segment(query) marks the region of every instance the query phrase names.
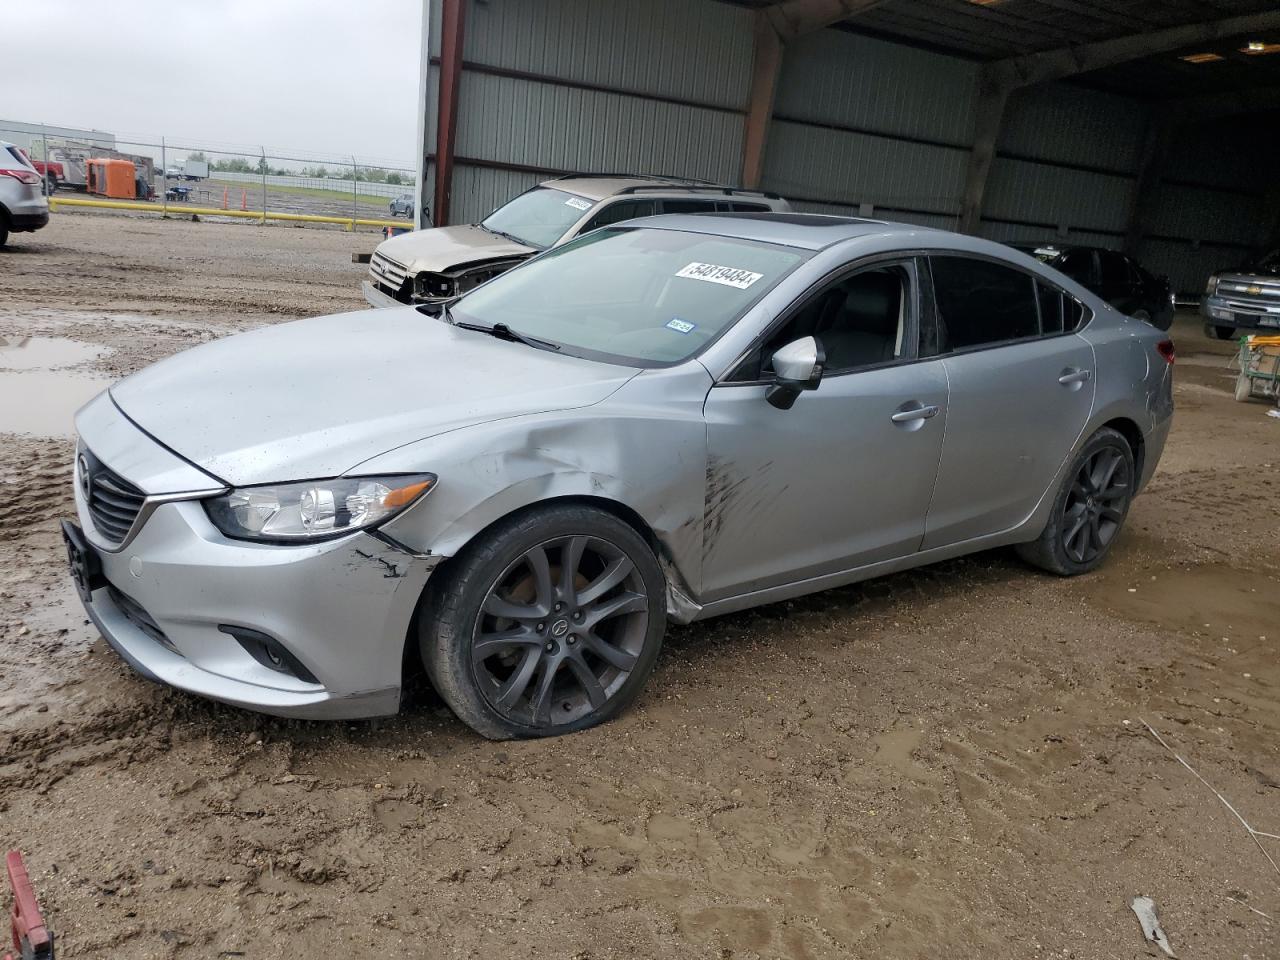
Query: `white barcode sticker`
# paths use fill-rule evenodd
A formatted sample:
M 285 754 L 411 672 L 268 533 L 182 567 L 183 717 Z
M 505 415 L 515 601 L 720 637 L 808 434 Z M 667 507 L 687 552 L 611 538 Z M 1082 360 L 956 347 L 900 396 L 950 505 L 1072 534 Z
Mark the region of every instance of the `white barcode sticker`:
M 665 326 L 672 330 L 683 334 L 687 334 L 694 330 L 696 325 L 678 318 L 672 318 Z
M 565 202 L 565 204 L 579 210 L 584 211 L 589 210 L 592 205 L 589 201 L 575 196 L 570 196 Z
M 746 289 L 762 278 L 762 274 L 742 269 L 706 263 L 693 262 L 688 264 L 676 273 L 675 276 L 730 286 L 739 289 Z

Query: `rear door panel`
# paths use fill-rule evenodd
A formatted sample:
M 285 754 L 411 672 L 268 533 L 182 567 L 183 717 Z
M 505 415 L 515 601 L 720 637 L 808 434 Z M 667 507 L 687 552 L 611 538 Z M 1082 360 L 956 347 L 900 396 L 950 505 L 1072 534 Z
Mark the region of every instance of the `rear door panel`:
M 935 492 L 926 523 L 923 550 L 1008 530 L 1028 517 L 1048 488 L 1085 427 L 1093 406 L 1096 373 L 1093 348 L 1081 336 L 1073 334 L 1025 341 L 943 357 L 950 394 L 945 439 Z M 1088 371 L 1089 380 L 1063 384 L 1058 379 L 1075 371 Z

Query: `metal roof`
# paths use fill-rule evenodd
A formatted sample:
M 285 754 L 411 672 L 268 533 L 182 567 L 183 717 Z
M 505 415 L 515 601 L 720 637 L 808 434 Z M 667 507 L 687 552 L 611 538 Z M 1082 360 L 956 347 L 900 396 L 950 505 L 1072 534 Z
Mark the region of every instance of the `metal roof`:
M 1276 11 L 1276 0 L 990 0 L 884 0 L 835 26 L 839 28 L 978 61 L 992 61 L 1166 29 L 1209 22 L 1242 15 Z M 1167 100 L 1280 86 L 1280 52 L 1254 55 L 1240 51 L 1250 41 L 1280 45 L 1280 28 L 1232 36 L 1135 60 L 1075 77 L 1075 82 L 1146 100 Z M 1183 55 L 1213 53 L 1223 59 L 1194 64 L 1181 59 Z M 757 8 L 775 5 L 779 0 L 728 0 L 739 5 Z

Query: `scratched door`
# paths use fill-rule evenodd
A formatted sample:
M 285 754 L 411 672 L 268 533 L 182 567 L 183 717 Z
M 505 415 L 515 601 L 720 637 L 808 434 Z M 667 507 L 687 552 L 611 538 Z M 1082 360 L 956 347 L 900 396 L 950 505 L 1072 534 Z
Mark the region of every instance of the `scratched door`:
M 914 553 L 920 545 L 941 453 L 946 416 L 947 382 L 940 360 L 930 359 L 825 377 L 816 391 L 802 393 L 790 410 L 780 410 L 767 403 L 763 384 L 723 384 L 712 388 L 705 405 L 709 450 L 703 568 L 703 598 L 706 602 Z M 928 417 L 902 419 L 902 410 L 937 407 Z

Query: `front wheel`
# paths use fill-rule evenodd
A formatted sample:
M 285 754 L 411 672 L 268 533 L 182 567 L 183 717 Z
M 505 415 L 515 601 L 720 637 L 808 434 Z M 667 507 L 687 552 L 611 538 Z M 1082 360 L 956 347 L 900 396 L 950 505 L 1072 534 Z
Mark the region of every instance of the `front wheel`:
M 1218 325 L 1206 323 L 1204 326 L 1204 334 L 1211 339 L 1222 340 L 1230 340 L 1234 338 L 1236 331 L 1234 327 Z
M 424 665 L 436 689 L 461 720 L 489 739 L 554 736 L 587 728 L 614 717 L 636 698 L 654 667 L 665 631 L 665 580 L 651 548 L 632 527 L 603 510 L 576 503 L 534 509 L 503 522 L 480 536 L 432 580 L 419 622 L 419 642 Z
M 1017 546 L 1018 554 L 1027 562 L 1058 575 L 1071 576 L 1091 571 L 1101 564 L 1117 538 L 1125 520 L 1133 496 L 1136 480 L 1133 453 L 1126 439 L 1114 429 L 1103 428 L 1093 435 L 1079 451 L 1064 478 L 1045 528 L 1037 540 Z

